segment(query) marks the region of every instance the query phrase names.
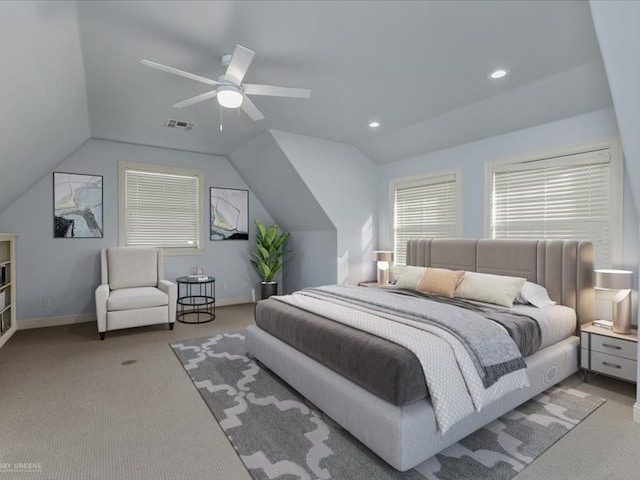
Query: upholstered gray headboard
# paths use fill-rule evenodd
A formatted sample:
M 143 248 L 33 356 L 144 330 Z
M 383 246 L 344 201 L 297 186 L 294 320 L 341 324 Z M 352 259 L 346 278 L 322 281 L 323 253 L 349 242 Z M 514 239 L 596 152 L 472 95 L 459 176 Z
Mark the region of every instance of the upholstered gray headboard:
M 426 266 L 521 277 L 545 287 L 551 299 L 561 304 L 576 309 L 579 324 L 594 320 L 594 295 L 593 284 L 594 256 L 592 242 L 568 240 L 519 240 L 467 239 L 414 239 L 407 242 L 407 265 Z

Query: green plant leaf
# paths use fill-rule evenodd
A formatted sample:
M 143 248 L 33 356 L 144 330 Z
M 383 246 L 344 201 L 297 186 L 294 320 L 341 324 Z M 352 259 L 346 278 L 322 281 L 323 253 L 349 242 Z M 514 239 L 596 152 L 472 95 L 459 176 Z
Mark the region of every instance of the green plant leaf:
M 263 281 L 272 281 L 276 274 L 284 266 L 283 257 L 291 251 L 284 250 L 284 244 L 290 233 L 282 233 L 277 224 L 273 224 L 268 227 L 264 226 L 258 219 L 254 220 L 256 228 L 256 246 L 250 250 L 250 262 Z

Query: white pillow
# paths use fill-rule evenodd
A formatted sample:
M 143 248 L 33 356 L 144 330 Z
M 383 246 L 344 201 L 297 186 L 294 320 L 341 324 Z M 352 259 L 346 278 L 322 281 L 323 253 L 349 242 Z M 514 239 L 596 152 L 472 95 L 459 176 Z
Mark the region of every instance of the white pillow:
M 539 308 L 542 308 L 548 305 L 554 305 L 558 303 L 550 299 L 547 291 L 543 286 L 527 281 L 523 286 L 520 292 L 514 300 L 514 303 L 531 304 Z
M 515 298 L 521 290 L 526 280 L 524 278 L 487 274 L 472 272 L 466 272 L 455 292 L 455 297 L 464 298 L 489 303 L 495 304 L 511 308 Z
M 389 271 L 389 279 L 390 283 L 395 284 L 399 277 L 405 273 L 406 273 L 408 267 L 407 266 L 395 265 L 391 265 Z
M 399 288 L 416 289 L 417 285 L 427 271 L 427 267 L 406 266 L 403 273 L 399 276 L 395 284 L 395 286 Z

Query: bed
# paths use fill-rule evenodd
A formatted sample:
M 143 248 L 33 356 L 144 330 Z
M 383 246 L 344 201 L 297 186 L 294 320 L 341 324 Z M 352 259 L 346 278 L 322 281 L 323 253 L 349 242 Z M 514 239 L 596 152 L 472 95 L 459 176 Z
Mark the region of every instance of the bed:
M 462 438 L 577 371 L 578 367 L 579 338 L 571 334 L 525 357 L 527 386 L 518 388 L 443 429 L 430 395 L 413 382 L 404 387 L 383 385 L 385 362 L 382 352 L 388 349 L 403 352 L 404 348 L 370 333 L 355 334 L 349 327 L 325 320 L 326 328 L 318 326 L 322 321 L 320 315 L 271 299 L 260 303 L 256 310 L 256 324 L 246 330 L 246 346 L 250 353 L 317 406 L 397 470 L 404 471 L 416 466 Z M 592 321 L 594 309 L 593 278 L 593 247 L 589 242 L 552 240 L 422 239 L 408 241 L 407 265 L 520 277 L 545 287 L 551 299 L 563 306 L 573 309 L 571 330 L 575 333 L 581 324 Z M 297 345 L 284 335 L 275 336 L 265 327 L 286 320 L 291 335 L 307 345 Z M 344 371 L 339 363 L 353 361 L 360 375 L 368 375 L 370 384 L 365 387 Z M 342 346 L 348 336 L 356 336 L 368 350 Z M 316 330 L 303 336 L 293 328 L 308 321 Z M 416 376 L 415 366 L 393 361 L 404 365 L 403 376 Z M 337 358 L 338 363 L 328 367 L 321 356 Z

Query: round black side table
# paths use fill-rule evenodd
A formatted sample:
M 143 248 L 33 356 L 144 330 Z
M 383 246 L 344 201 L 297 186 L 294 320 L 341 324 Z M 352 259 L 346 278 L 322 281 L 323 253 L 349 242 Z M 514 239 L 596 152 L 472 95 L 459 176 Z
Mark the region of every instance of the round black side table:
M 178 308 L 176 319 L 181 322 L 190 324 L 205 323 L 215 320 L 215 277 L 192 278 L 184 276 L 176 279 L 178 290 L 177 304 Z M 195 320 L 187 320 L 187 315 L 195 316 Z

